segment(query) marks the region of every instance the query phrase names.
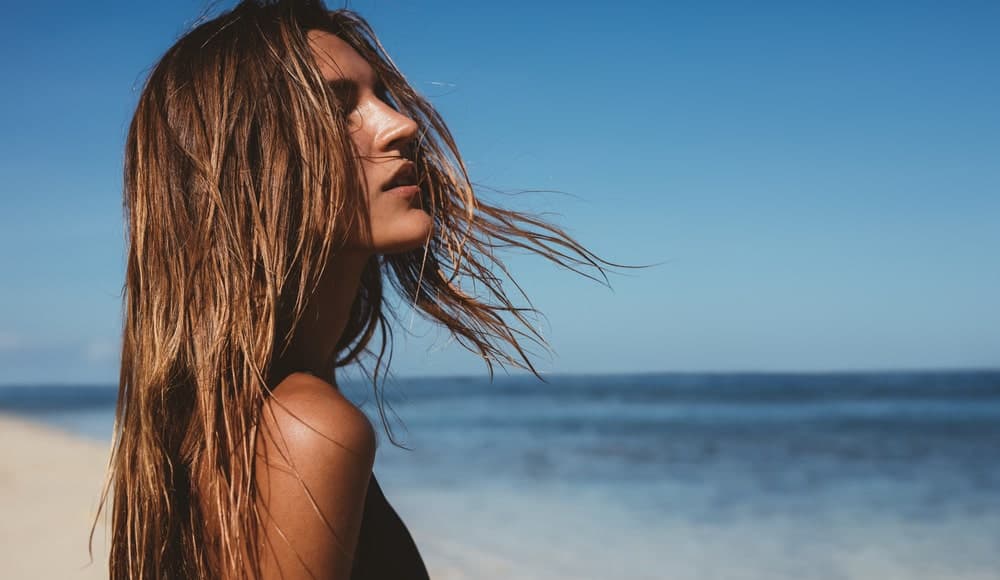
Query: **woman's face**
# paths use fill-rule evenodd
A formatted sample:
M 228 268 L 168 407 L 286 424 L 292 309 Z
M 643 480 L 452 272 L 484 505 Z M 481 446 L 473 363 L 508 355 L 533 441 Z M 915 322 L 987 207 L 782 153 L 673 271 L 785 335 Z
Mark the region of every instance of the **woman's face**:
M 434 221 L 420 206 L 420 195 L 413 163 L 405 157 L 417 135 L 417 123 L 380 99 L 382 88 L 371 66 L 348 44 L 335 35 L 319 30 L 311 30 L 308 34 L 311 49 L 324 77 L 348 109 L 348 124 L 353 142 L 361 158 L 371 232 L 371 242 L 363 242 L 354 234 L 352 248 L 378 253 L 395 253 L 418 248 L 430 237 Z

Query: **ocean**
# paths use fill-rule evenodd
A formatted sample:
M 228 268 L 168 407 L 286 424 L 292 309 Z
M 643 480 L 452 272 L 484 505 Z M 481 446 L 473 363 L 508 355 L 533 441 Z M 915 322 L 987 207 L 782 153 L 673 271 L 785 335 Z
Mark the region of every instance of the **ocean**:
M 389 499 L 403 517 L 428 560 L 448 562 L 442 576 L 459 578 L 818 579 L 1000 579 L 1000 371 L 793 374 L 750 373 L 728 374 L 681 373 L 547 376 L 545 384 L 530 376 L 393 379 L 385 384 L 394 433 L 410 450 L 394 447 L 382 433 L 375 472 Z M 41 386 L 0 386 L 0 407 L 103 442 L 110 437 L 116 391 L 113 386 Z M 368 385 L 350 383 L 342 389 L 380 426 Z

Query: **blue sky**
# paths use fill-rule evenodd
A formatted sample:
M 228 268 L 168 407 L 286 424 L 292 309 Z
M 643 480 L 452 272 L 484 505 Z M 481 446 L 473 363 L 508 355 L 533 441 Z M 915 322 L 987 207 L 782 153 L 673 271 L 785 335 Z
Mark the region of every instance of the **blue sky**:
M 569 193 L 503 197 L 520 208 L 547 212 L 597 253 L 615 262 L 663 264 L 611 276 L 612 290 L 554 268 L 540 259 L 514 255 L 509 264 L 546 318 L 541 327 L 556 353 L 536 359 L 542 372 L 589 372 L 977 368 L 1000 366 L 1000 83 L 1000 4 L 993 2 L 695 2 L 681 4 L 657 2 L 410 2 L 381 0 L 350 3 L 370 21 L 408 79 L 440 108 L 464 153 L 474 181 L 501 189 L 553 189 Z M 122 145 L 130 115 L 148 68 L 203 10 L 203 1 L 141 2 L 10 3 L 0 24 L 0 273 L 0 382 L 112 382 L 116 379 L 123 269 L 120 174 Z M 417 319 L 410 339 L 400 331 L 392 367 L 397 376 L 485 373 L 482 362 Z

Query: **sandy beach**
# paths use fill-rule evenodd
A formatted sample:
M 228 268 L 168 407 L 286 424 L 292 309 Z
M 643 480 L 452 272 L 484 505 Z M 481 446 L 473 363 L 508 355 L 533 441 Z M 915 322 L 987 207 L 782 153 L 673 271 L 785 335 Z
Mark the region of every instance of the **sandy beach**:
M 7 415 L 0 416 L 0 505 L 0 578 L 19 579 L 107 579 L 107 545 L 103 522 L 94 534 L 93 562 L 88 552 L 88 539 L 93 518 L 97 508 L 108 455 L 108 447 Z

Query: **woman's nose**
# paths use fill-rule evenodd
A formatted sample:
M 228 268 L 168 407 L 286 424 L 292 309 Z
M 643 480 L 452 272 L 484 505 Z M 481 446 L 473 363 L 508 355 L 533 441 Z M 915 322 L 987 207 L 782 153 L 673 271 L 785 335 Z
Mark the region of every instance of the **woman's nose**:
M 397 149 L 404 151 L 411 145 L 417 134 L 418 126 L 414 120 L 390 107 L 386 106 L 384 109 L 389 117 L 384 125 L 384 129 L 379 136 L 378 146 L 381 151 L 387 151 Z

